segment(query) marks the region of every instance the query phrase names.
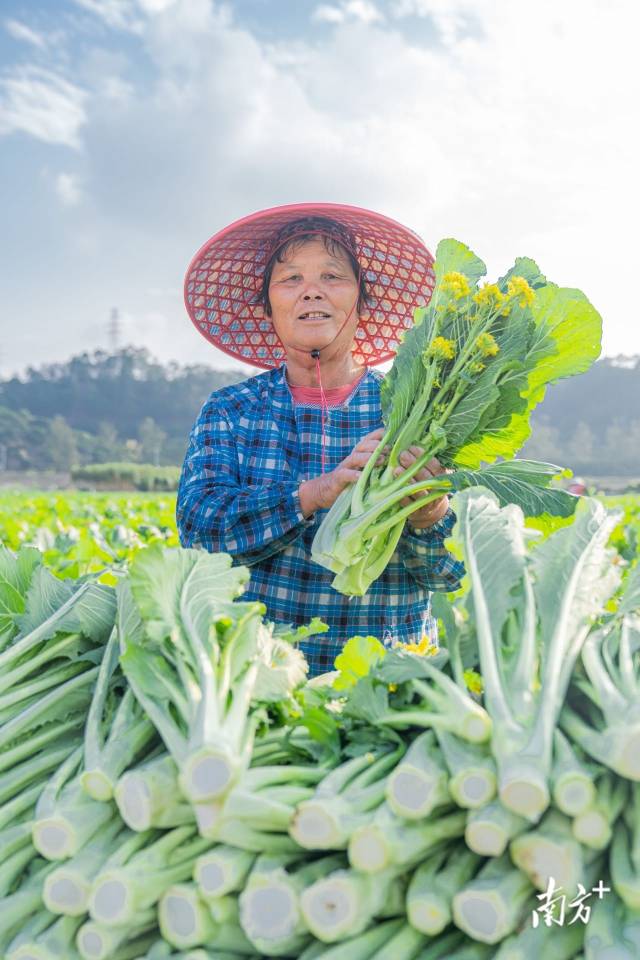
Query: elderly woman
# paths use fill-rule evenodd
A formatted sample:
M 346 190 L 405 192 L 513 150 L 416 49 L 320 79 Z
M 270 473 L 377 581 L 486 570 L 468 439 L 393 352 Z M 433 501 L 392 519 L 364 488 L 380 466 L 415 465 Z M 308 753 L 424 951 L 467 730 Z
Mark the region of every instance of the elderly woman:
M 442 545 L 455 520 L 446 496 L 411 514 L 389 565 L 364 596 L 350 599 L 331 588 L 332 574 L 311 560 L 311 543 L 324 515 L 341 492 L 355 481 L 382 437 L 381 376 L 370 367 L 391 358 L 402 330 L 412 323 L 413 308 L 426 303 L 433 288 L 432 257 L 414 233 L 381 215 L 343 205 L 307 204 L 266 210 L 233 224 L 211 239 L 194 257 L 185 281 L 186 302 L 192 320 L 208 340 L 231 355 L 267 370 L 238 384 L 214 391 L 204 404 L 192 430 L 178 491 L 177 520 L 182 546 L 226 552 L 252 570 L 246 597 L 264 602 L 270 620 L 300 626 L 319 616 L 330 630 L 301 643 L 313 676 L 331 668 L 345 641 L 353 635 L 374 635 L 386 641 L 424 645 L 437 639 L 437 627 L 430 611 L 430 592 L 457 590 L 462 567 Z M 435 458 L 416 477 L 420 479 L 443 472 Z M 405 469 L 421 451 L 412 447 L 399 458 Z

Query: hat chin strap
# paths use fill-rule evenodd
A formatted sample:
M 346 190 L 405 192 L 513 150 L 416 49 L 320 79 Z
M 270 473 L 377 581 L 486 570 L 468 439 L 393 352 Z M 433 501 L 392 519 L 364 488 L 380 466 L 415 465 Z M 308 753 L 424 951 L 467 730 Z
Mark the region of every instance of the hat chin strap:
M 316 347 L 308 351 L 302 348 L 292 347 L 295 351 L 302 353 L 308 353 L 315 360 L 316 374 L 320 390 L 322 418 L 321 471 L 325 474 L 326 452 L 326 441 L 325 420 L 328 415 L 328 405 L 321 378 L 320 360 L 321 352 L 331 346 L 338 338 L 351 318 L 357 305 L 360 293 L 361 273 L 361 268 L 359 264 L 357 282 L 358 291 L 351 309 L 335 335 L 329 342 L 322 347 Z
M 323 474 L 325 473 L 326 457 L 326 439 L 325 420 L 328 415 L 328 404 L 324 390 L 321 377 L 320 360 L 321 351 L 327 349 L 339 337 L 347 323 L 350 319 L 357 304 L 358 300 L 358 294 L 350 311 L 334 337 L 325 346 L 320 348 L 316 347 L 308 351 L 295 347 L 293 349 L 299 352 L 308 352 L 311 357 L 315 360 L 316 374 L 320 390 L 322 421 L 321 469 Z M 359 276 L 358 278 L 358 289 L 359 287 Z

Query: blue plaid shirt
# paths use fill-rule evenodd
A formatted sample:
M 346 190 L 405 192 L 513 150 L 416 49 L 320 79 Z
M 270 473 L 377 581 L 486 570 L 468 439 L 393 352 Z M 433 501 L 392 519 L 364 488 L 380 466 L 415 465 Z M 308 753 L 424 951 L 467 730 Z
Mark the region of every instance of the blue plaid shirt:
M 301 510 L 298 488 L 301 482 L 321 474 L 322 416 L 321 407 L 293 404 L 283 366 L 213 392 L 203 406 L 191 432 L 177 496 L 177 523 L 182 546 L 225 552 L 251 568 L 251 579 L 243 598 L 263 601 L 270 620 L 299 626 L 318 616 L 331 627 L 328 632 L 300 644 L 310 664 L 310 676 L 330 670 L 345 641 L 353 635 L 374 635 L 386 642 L 418 642 L 425 633 L 437 641 L 437 625 L 430 611 L 430 591 L 457 590 L 464 568 L 442 545 L 456 518 L 451 510 L 431 528 L 417 533 L 406 526 L 388 567 L 363 597 L 345 597 L 330 586 L 334 574 L 311 561 L 311 544 L 326 510 L 305 518 Z M 383 425 L 379 392 L 381 375 L 369 369 L 344 405 L 330 409 L 325 422 L 326 471 L 336 468 L 363 436 Z

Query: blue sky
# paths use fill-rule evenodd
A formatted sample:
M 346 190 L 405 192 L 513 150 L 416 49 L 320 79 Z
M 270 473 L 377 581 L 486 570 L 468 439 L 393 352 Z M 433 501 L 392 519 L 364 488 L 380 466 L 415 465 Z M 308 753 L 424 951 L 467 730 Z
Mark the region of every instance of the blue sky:
M 443 235 L 465 240 L 487 263 L 491 280 L 520 255 L 533 256 L 551 280 L 583 289 L 603 315 L 605 353 L 640 353 L 640 323 L 624 276 L 635 248 L 637 216 L 637 36 L 640 18 L 635 0 L 535 0 L 285 0 L 5 0 L 0 11 L 0 181 L 3 187 L 3 268 L 0 289 L 4 336 L 0 346 L 0 372 L 4 375 L 109 343 L 108 322 L 112 307 L 120 310 L 121 341 L 147 346 L 161 359 L 229 365 L 190 325 L 181 299 L 182 276 L 196 248 L 227 223 L 265 206 L 316 199 L 350 203 L 381 211 L 418 231 L 432 250 Z

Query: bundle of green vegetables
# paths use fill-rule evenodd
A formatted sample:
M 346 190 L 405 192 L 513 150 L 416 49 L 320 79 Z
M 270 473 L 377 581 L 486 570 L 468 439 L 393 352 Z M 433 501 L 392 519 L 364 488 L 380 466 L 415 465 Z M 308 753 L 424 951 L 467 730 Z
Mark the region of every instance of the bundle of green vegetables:
M 454 491 L 481 484 L 495 492 L 501 504 L 518 504 L 527 516 L 570 516 L 576 504 L 572 497 L 549 485 L 561 469 L 548 464 L 512 460 L 530 434 L 530 413 L 543 398 L 549 383 L 587 370 L 600 352 L 601 318 L 580 290 L 563 288 L 547 281 L 533 260 L 521 257 L 497 283 L 477 285 L 486 272 L 485 264 L 462 243 L 449 239 L 439 242 L 435 263 L 435 286 L 429 306 L 415 312 L 415 321 L 398 348 L 394 362 L 380 389 L 385 431 L 376 451 L 354 485 L 340 495 L 324 519 L 313 542 L 312 559 L 336 574 L 332 586 L 346 595 L 363 595 L 389 562 L 410 512 Z M 435 456 L 449 472 L 420 482 L 415 476 Z M 424 450 L 410 467 L 398 474 L 400 453 L 414 445 Z M 377 465 L 386 447 L 391 449 L 385 463 Z
M 338 659 L 336 673 L 310 681 L 295 642 L 320 623 L 288 633 L 264 622 L 262 606 L 240 599 L 247 572 L 224 555 L 152 547 L 139 552 L 116 590 L 92 581 L 59 581 L 43 568 L 36 550 L 0 551 L 0 678 L 0 956 L 9 960 L 229 960 L 242 957 L 286 957 L 307 960 L 538 960 L 541 950 L 558 960 L 632 960 L 640 955 L 640 568 L 628 566 L 607 544 L 618 517 L 593 500 L 580 500 L 572 523 L 543 538 L 528 529 L 518 506 L 501 507 L 493 492 L 479 487 L 456 494 L 453 548 L 464 559 L 467 576 L 454 602 L 439 601 L 446 649 L 385 648 L 374 638 L 352 638 Z M 569 912 L 561 923 L 559 891 L 570 901 L 583 896 L 593 911 L 584 923 Z

